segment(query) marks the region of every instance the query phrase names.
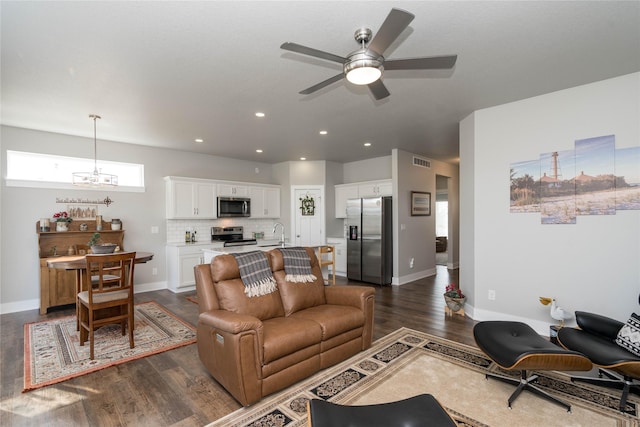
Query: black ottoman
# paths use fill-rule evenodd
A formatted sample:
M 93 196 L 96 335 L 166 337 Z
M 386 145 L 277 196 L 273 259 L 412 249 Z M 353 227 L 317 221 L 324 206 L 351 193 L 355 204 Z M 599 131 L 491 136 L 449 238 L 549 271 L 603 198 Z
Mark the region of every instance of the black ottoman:
M 432 395 L 428 394 L 424 394 L 399 401 L 373 405 L 351 406 L 340 405 L 317 399 L 313 399 L 308 402 L 308 426 L 313 427 L 439 427 L 453 427 L 457 425 Z
M 521 370 L 521 376 L 520 380 L 510 377 L 487 373 L 486 378 L 490 377 L 518 386 L 508 400 L 509 408 L 523 390 L 528 390 L 540 396 L 563 406 L 570 412 L 571 406 L 567 403 L 549 394 L 533 384 L 537 379 L 538 375 L 527 376 L 527 370 L 587 371 L 593 368 L 591 361 L 581 353 L 564 349 L 555 345 L 539 335 L 529 326 L 521 322 L 503 321 L 487 321 L 476 324 L 473 331 L 475 340 L 479 348 L 500 367 L 506 370 Z

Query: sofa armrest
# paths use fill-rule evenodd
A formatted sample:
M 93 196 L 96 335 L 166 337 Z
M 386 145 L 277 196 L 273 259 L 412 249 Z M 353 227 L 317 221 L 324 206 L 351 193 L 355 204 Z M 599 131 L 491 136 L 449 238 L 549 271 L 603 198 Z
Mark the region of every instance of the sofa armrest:
M 375 304 L 375 291 L 373 287 L 361 286 L 325 286 L 325 295 L 327 304 L 338 305 L 347 305 L 355 307 L 363 311 L 364 319 L 364 326 L 362 335 L 363 339 L 362 344 L 362 350 L 366 350 L 371 346 L 373 339 L 374 308 Z
M 223 310 L 211 310 L 201 313 L 199 316 L 199 321 L 204 324 L 213 328 L 221 330 L 232 334 L 236 334 L 247 331 L 255 331 L 261 335 L 262 333 L 262 322 L 255 317 L 247 315 L 230 312 Z
M 244 406 L 259 401 L 262 395 L 262 375 L 261 370 L 263 331 L 263 323 L 255 317 L 222 310 L 210 310 L 200 314 L 197 330 L 197 345 L 199 357 L 211 375 L 231 393 Z
M 375 297 L 375 291 L 372 287 L 362 286 L 325 286 L 325 296 L 328 304 L 339 305 L 347 305 L 356 307 L 364 311 L 367 304 L 367 300 Z
M 611 340 L 615 340 L 619 331 L 624 325 L 624 323 L 608 317 L 592 313 L 580 311 L 575 311 L 577 325 L 582 329 L 586 331 L 606 338 Z

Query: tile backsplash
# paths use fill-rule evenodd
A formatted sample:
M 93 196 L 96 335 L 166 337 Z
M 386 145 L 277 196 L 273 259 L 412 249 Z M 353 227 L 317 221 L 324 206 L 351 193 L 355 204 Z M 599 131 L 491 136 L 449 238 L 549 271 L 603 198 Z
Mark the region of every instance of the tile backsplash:
M 184 242 L 185 238 L 185 230 L 196 231 L 197 241 L 210 241 L 210 237 L 211 227 L 217 226 L 219 227 L 240 226 L 244 226 L 244 238 L 252 238 L 252 232 L 264 232 L 264 239 L 280 239 L 280 228 L 275 235 L 272 233 L 274 224 L 279 221 L 276 219 L 256 219 L 234 218 L 227 219 L 207 220 L 167 220 L 166 227 L 167 242 Z

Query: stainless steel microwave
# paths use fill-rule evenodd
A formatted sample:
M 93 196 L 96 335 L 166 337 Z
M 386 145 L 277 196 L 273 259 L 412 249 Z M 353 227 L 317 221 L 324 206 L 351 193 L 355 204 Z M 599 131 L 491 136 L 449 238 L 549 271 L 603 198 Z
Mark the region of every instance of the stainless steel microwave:
M 251 202 L 250 198 L 232 197 L 217 197 L 217 217 L 250 217 L 251 209 Z

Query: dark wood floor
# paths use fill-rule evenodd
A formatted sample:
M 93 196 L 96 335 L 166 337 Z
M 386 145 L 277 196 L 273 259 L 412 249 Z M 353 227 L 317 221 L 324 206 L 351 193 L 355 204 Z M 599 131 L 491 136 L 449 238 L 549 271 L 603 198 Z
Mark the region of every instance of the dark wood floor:
M 21 393 L 23 386 L 23 327 L 25 323 L 73 314 L 73 309 L 63 309 L 41 316 L 37 310 L 1 315 L 0 320 L 1 329 L 0 366 L 0 426 L 202 426 L 240 408 L 239 404 L 211 378 L 200 362 L 195 344 L 127 363 L 26 393 Z M 443 266 L 437 266 L 437 275 L 401 286 L 376 287 L 376 298 L 374 338 L 379 338 L 403 326 L 460 342 L 473 345 L 472 328 L 474 321 L 465 316 L 445 317 L 442 293 L 447 284 L 458 281 L 458 270 L 448 270 Z M 174 294 L 167 290 L 136 294 L 136 302 L 157 301 L 179 316 L 195 325 L 197 321 L 197 306 L 185 298 L 195 293 Z M 348 282 L 344 279 L 337 282 L 343 285 Z

